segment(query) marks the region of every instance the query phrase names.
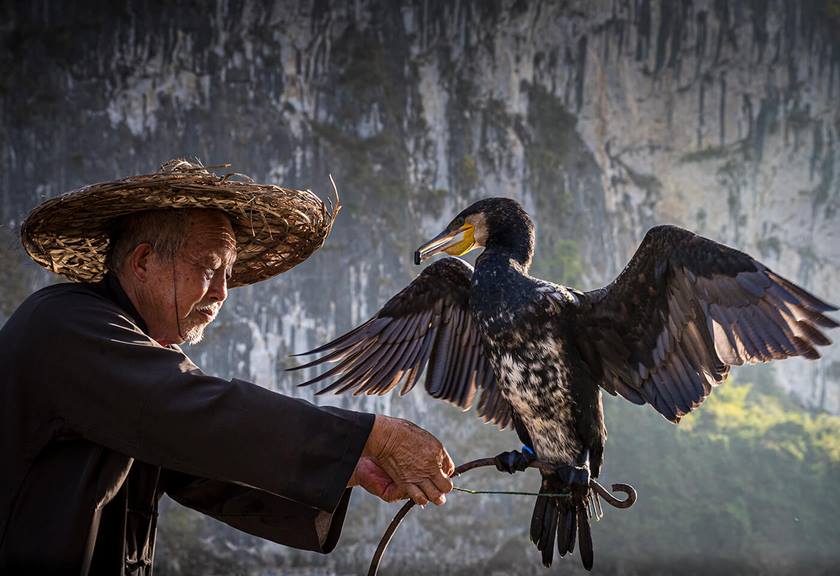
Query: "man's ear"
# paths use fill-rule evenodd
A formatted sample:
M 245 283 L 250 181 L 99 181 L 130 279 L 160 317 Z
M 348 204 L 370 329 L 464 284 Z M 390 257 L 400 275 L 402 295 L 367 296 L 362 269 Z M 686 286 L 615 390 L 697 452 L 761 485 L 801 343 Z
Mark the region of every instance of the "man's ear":
M 154 258 L 154 251 L 150 243 L 141 243 L 133 249 L 125 260 L 123 267 L 127 273 L 137 280 L 144 283 L 150 279 L 150 267 Z

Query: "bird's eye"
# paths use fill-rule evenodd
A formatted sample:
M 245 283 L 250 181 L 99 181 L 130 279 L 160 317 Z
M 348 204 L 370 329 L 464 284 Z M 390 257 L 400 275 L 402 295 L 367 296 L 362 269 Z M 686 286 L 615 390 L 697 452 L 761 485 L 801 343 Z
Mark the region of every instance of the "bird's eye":
M 453 228 L 459 228 L 463 226 L 465 222 L 464 218 L 462 217 L 457 217 L 453 222 Z

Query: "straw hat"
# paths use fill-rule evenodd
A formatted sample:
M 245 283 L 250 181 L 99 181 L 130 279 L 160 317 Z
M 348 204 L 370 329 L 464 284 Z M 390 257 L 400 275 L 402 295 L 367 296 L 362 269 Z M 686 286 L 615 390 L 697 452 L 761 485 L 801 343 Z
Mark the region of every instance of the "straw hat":
M 115 218 L 137 212 L 156 209 L 209 208 L 222 210 L 229 215 L 237 239 L 237 257 L 228 286 L 232 287 L 250 284 L 286 271 L 303 261 L 322 245 L 330 232 L 340 206 L 336 193 L 336 203 L 327 205 L 311 192 L 255 183 L 247 176 L 231 173 L 218 177 L 202 165 L 180 160 L 169 160 L 156 173 L 129 177 L 115 181 L 90 185 L 44 202 L 32 211 L 21 226 L 21 237 L 25 250 L 38 264 L 73 281 L 95 282 L 105 274 L 105 259 L 109 244 L 109 231 Z M 227 164 L 210 168 L 228 168 Z

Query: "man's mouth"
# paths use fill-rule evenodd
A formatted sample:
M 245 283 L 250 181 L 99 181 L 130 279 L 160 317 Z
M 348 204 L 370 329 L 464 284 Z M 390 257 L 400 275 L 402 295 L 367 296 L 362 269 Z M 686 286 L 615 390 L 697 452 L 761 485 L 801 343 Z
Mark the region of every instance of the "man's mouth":
M 204 306 L 195 308 L 195 311 L 204 316 L 209 320 L 211 320 L 215 318 L 217 312 L 217 308 L 211 305 L 207 305 L 209 306 Z

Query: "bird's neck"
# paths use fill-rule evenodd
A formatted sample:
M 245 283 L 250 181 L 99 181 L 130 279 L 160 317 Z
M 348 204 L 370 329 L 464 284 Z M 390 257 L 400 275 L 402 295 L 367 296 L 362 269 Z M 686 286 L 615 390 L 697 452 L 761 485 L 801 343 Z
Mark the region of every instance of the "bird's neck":
M 485 253 L 507 257 L 514 261 L 523 273 L 527 273 L 531 265 L 535 246 L 535 237 L 533 224 L 526 220 L 518 220 L 507 224 L 504 229 L 493 234 L 486 240 Z

